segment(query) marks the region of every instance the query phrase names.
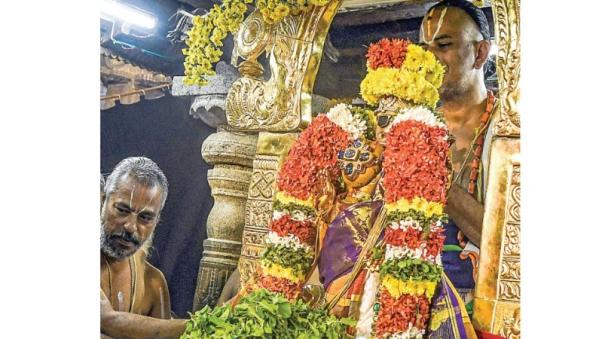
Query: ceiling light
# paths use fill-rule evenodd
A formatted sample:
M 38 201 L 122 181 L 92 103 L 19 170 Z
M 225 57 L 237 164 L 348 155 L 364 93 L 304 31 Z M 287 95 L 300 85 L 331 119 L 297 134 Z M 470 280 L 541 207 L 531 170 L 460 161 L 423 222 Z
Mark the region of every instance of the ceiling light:
M 123 22 L 146 29 L 151 29 L 155 27 L 157 22 L 156 18 L 148 13 L 136 8 L 122 4 L 118 2 L 110 0 L 103 0 L 101 4 L 101 16 L 110 19 L 118 19 Z

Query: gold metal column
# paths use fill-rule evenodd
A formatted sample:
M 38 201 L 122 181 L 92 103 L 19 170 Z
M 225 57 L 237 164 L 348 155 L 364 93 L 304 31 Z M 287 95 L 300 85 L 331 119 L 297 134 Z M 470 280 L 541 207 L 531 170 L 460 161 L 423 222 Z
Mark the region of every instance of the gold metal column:
M 499 95 L 501 104 L 494 129 L 495 138 L 491 148 L 488 183 L 481 246 L 481 252 L 473 318 L 473 324 L 477 330 L 499 335 L 508 338 L 520 338 L 520 190 L 521 184 L 520 171 L 521 167 L 520 156 L 520 117 L 517 108 L 519 93 L 520 53 L 519 0 L 492 0 L 492 6 L 494 15 L 497 44 L 499 48 L 497 58 L 497 72 L 500 91 Z

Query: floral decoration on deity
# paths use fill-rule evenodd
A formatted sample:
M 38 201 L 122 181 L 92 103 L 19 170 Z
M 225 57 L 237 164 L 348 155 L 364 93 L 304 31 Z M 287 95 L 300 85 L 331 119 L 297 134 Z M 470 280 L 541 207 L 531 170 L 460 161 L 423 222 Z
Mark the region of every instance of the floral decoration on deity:
M 261 256 L 260 266 L 261 272 L 258 283 L 262 287 L 274 292 L 280 293 L 292 300 L 298 298 L 314 262 L 318 234 L 317 225 L 319 214 L 316 198 L 322 185 L 336 183 L 340 176 L 342 164 L 343 150 L 347 150 L 350 145 L 361 145 L 361 139 L 374 138 L 375 119 L 371 111 L 343 104 L 334 106 L 327 114 L 320 114 L 301 134 L 289 152 L 287 158 L 279 172 L 277 181 L 278 191 L 274 198 L 272 219 L 269 224 L 269 232 L 265 238 L 266 248 Z M 358 158 L 369 160 L 370 156 L 365 154 L 362 148 Z
M 367 54 L 367 64 L 368 72 L 360 86 L 362 98 L 370 105 L 376 105 L 380 97 L 392 96 L 434 109 L 439 98 L 437 89 L 441 86 L 445 70 L 444 66 L 438 62 L 434 54 L 420 47 L 405 40 L 395 39 L 383 39 L 371 45 Z
M 366 285 L 365 291 L 372 293 L 374 297 L 364 296 L 361 306 L 360 321 L 357 326 L 358 333 L 369 333 L 378 338 L 421 338 L 426 334 L 431 302 L 443 273 L 441 254 L 445 238 L 443 226 L 448 220 L 444 211 L 450 176 L 448 161 L 449 146 L 448 141 L 449 134 L 442 116 L 433 110 L 439 98 L 437 90 L 443 79 L 444 67 L 438 62 L 433 54 L 405 40 L 384 39 L 370 46 L 367 57 L 368 73 L 361 85 L 362 96 L 369 104 L 376 104 L 381 98 L 395 97 L 405 102 L 404 108 L 378 115 L 377 124 L 384 133 L 382 142 L 385 146 L 382 163 L 386 225 L 383 234 L 383 246 L 374 250 L 369 269 L 378 274 L 378 282 Z M 374 317 L 366 316 L 371 311 Z
M 368 55 L 369 72 L 362 86 L 362 94 L 377 101 L 386 96 L 395 97 L 407 103 L 388 114 L 386 123 L 371 110 L 344 104 L 334 106 L 328 113 L 318 115 L 301 134 L 290 150 L 277 178 L 277 193 L 274 198 L 272 218 L 254 285 L 284 296 L 293 302 L 298 299 L 318 257 L 320 230 L 325 212 L 318 202 L 326 187 L 344 180 L 348 196 L 354 190 L 380 178 L 384 202 L 359 202 L 382 210 L 381 224 L 382 240 L 374 249 L 372 257 L 359 258 L 371 273 L 365 285 L 358 286 L 363 293 L 360 304 L 360 320 L 355 329 L 379 338 L 421 338 L 426 334 L 431 302 L 443 274 L 441 255 L 444 239 L 443 226 L 448 220 L 444 211 L 450 176 L 448 164 L 449 134 L 442 117 L 432 110 L 438 98 L 437 89 L 442 82 L 443 68 L 431 53 L 405 40 L 383 40 L 371 46 Z M 395 71 L 392 84 L 374 81 L 384 71 Z M 357 201 L 346 210 L 353 216 Z M 337 239 L 332 239 L 331 246 L 338 245 Z M 360 241 L 365 249 L 367 243 Z
M 208 83 L 208 77 L 216 74 L 212 65 L 219 61 L 223 53 L 222 50 L 223 42 L 229 32 L 235 34 L 244 20 L 244 16 L 248 9 L 248 5 L 254 2 L 254 6 L 260 11 L 264 21 L 271 25 L 281 22 L 287 15 L 296 15 L 308 11 L 314 6 L 325 6 L 330 0 L 295 0 L 223 0 L 221 4 L 215 4 L 210 11 L 202 16 L 194 16 L 192 28 L 188 31 L 187 48 L 182 50 L 185 59 L 184 64 L 185 84 L 204 86 Z

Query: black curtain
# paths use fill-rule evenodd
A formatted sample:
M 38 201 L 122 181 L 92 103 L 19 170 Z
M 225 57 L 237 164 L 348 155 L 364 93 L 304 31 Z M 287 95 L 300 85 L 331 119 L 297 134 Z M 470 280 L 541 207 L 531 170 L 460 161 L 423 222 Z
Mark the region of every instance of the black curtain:
M 187 317 L 187 312 L 191 311 L 199 264 L 202 254 L 202 241 L 207 238 L 206 231 L 206 221 L 213 203 L 206 175 L 210 166 L 201 158 L 201 145 L 205 138 L 216 130 L 188 115 L 190 100 L 168 96 L 154 100 L 142 100 L 138 103 L 130 105 L 119 104 L 108 110 L 101 111 L 101 173 L 107 175 L 120 160 L 132 156 L 145 156 L 156 162 L 166 175 L 169 183 L 169 194 L 160 221 L 155 231 L 153 246 L 148 260 L 162 271 L 167 280 L 171 298 L 173 312 L 179 317 Z

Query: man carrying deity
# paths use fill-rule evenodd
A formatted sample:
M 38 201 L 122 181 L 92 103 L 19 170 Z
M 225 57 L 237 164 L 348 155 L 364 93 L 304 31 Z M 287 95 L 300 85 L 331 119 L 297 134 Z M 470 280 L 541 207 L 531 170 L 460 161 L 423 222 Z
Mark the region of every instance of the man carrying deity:
M 157 165 L 146 157 L 133 157 L 122 160 L 114 169 L 107 179 L 102 192 L 100 242 L 101 256 L 100 260 L 101 308 L 101 332 L 106 335 L 118 337 L 137 337 L 146 336 L 176 337 L 184 331 L 184 321 L 178 320 L 157 321 L 151 318 L 170 319 L 170 299 L 167 284 L 163 274 L 146 260 L 145 243 L 150 242 L 168 194 L 168 185 L 166 177 Z
M 491 126 L 497 111 L 495 95 L 486 89 L 483 67 L 488 58 L 490 47 L 490 37 L 488 20 L 482 10 L 465 0 L 445 0 L 430 8 L 423 20 L 419 35 L 420 44 L 432 52 L 446 67 L 443 83 L 439 90 L 442 106 L 437 109 L 443 113 L 448 128 L 455 140 L 450 149 L 453 172 L 453 182 L 449 191 L 446 210 L 450 220 L 445 226 L 446 238 L 442 258 L 444 270 L 464 301 L 470 314 L 472 314 L 472 301 L 477 275 L 484 209 L 484 203 L 490 145 L 492 140 Z

